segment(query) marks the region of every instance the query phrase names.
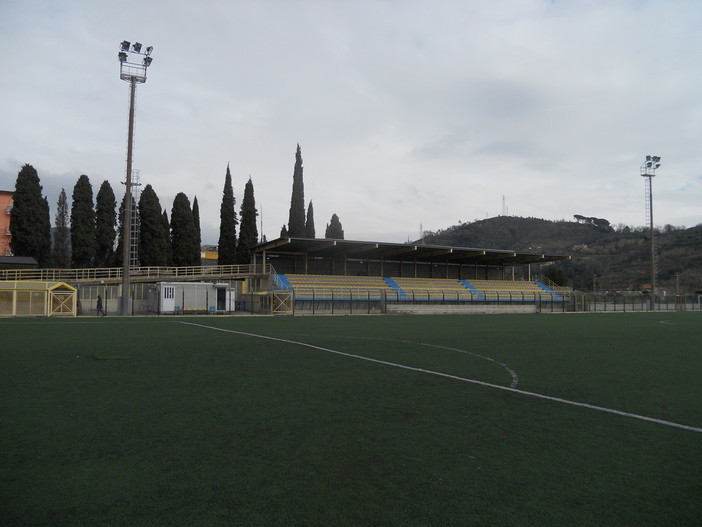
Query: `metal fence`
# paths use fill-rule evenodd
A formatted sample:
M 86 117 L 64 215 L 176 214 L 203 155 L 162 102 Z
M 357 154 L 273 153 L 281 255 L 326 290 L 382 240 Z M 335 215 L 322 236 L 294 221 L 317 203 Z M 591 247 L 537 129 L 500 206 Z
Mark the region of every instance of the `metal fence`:
M 256 274 L 271 274 L 274 270 L 270 264 L 262 265 L 248 265 L 241 265 L 170 267 L 135 267 L 130 270 L 130 278 L 134 281 L 173 281 L 195 279 L 203 279 L 234 276 L 246 276 Z M 55 269 L 6 269 L 0 270 L 0 281 L 23 281 L 27 280 L 50 281 L 58 281 L 70 283 L 83 282 L 120 282 L 122 277 L 122 268 L 93 268 L 71 269 L 53 268 Z
M 452 291 L 413 291 L 405 293 L 340 288 L 306 292 L 302 296 L 291 290 L 291 312 L 299 314 L 382 314 L 394 312 L 451 313 L 464 313 L 479 312 L 483 313 L 518 312 L 556 313 L 577 312 L 702 311 L 702 295 L 656 296 L 652 305 L 650 295 L 645 294 L 589 293 L 560 291 L 556 294 L 527 292 L 484 292 L 477 294 Z
M 571 306 L 570 311 L 581 312 L 619 312 L 672 311 L 702 311 L 702 295 L 655 295 L 652 303 L 650 294 L 587 293 L 580 293 L 576 292 L 571 294 L 569 302 Z

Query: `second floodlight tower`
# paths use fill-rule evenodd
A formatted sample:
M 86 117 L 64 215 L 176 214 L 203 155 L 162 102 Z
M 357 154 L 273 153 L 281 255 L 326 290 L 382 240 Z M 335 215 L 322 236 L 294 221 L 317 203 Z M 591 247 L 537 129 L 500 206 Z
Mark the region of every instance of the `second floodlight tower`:
M 650 309 L 653 310 L 655 306 L 656 278 L 656 264 L 655 249 L 653 215 L 652 182 L 652 178 L 656 176 L 656 171 L 661 165 L 661 157 L 657 156 L 647 155 L 643 163 L 640 168 L 640 175 L 645 178 L 646 194 L 646 202 L 647 222 L 649 227 L 650 235 L 651 279 L 651 286 Z
M 130 83 L 130 93 L 127 154 L 126 181 L 125 182 L 126 190 L 123 215 L 122 252 L 122 294 L 120 304 L 120 315 L 131 315 L 131 302 L 129 278 L 130 272 L 131 227 L 132 207 L 132 163 L 136 84 L 146 83 L 146 72 L 152 61 L 151 53 L 154 47 L 148 46 L 142 52 L 142 44 L 136 41 L 133 45 L 128 41 L 122 41 L 118 55 L 120 66 L 120 79 Z

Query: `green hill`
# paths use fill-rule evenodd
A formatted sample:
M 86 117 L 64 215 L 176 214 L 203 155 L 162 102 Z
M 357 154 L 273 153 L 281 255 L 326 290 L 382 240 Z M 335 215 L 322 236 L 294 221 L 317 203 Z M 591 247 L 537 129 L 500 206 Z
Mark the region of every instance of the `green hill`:
M 524 252 L 570 255 L 573 259 L 555 264 L 564 273 L 570 286 L 584 290 L 639 290 L 650 281 L 650 245 L 648 229 L 623 227 L 613 229 L 606 220 L 580 217 L 581 221 L 553 221 L 536 218 L 501 216 L 471 223 L 464 223 L 434 232 L 426 233 L 423 243 L 469 247 L 512 250 Z M 674 294 L 678 286 L 681 294 L 702 291 L 702 225 L 686 229 L 678 229 L 671 226 L 656 232 L 657 288 Z

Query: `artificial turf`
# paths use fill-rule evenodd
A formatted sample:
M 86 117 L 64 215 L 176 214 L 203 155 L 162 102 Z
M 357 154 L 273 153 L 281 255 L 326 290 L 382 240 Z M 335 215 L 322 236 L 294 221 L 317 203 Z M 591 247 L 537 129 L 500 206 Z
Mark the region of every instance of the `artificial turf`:
M 574 406 L 422 372 L 428 370 L 507 387 L 514 380 L 505 365 L 518 375 L 518 389 L 613 409 L 698 428 L 702 427 L 702 313 L 638 313 L 634 314 L 474 316 L 242 317 L 23 319 L 0 319 L 0 524 L 5 525 L 403 525 L 593 525 L 695 525 L 702 516 L 702 433 Z M 363 361 L 349 355 L 368 357 L 385 363 Z

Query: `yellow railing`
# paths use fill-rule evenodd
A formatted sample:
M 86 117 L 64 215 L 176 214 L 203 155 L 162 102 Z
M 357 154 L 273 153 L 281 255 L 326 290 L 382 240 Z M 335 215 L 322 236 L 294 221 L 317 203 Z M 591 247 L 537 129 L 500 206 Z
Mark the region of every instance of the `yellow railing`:
M 274 272 L 273 267 L 269 264 L 263 265 L 232 265 L 210 266 L 168 267 L 138 267 L 131 269 L 130 280 L 147 282 L 156 280 L 161 281 L 176 281 L 180 279 L 209 278 L 239 276 L 258 274 L 269 274 Z M 122 268 L 101 268 L 61 269 L 56 268 L 52 269 L 10 269 L 0 270 L 0 281 L 23 281 L 27 280 L 65 282 L 117 282 L 122 280 Z

